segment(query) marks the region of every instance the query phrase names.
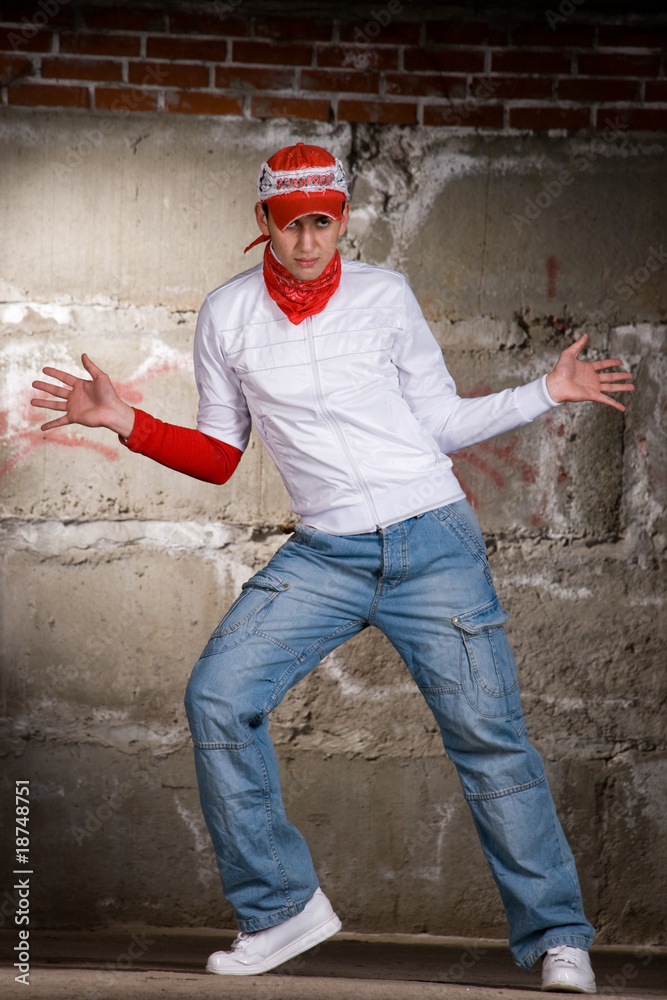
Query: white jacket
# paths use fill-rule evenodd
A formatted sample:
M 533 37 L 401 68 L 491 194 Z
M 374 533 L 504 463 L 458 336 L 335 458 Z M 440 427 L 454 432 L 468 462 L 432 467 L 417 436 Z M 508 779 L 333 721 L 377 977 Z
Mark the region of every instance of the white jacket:
M 543 377 L 526 385 L 477 398 L 460 398 L 415 297 L 402 274 L 354 261 L 342 260 L 341 284 L 323 311 L 294 326 L 267 293 L 260 264 L 228 281 L 206 297 L 198 318 L 194 350 L 195 375 L 199 391 L 198 430 L 244 450 L 248 443 L 252 419 L 290 494 L 293 510 L 303 522 L 336 535 L 369 532 L 464 497 L 448 455 L 482 440 L 527 423 L 554 406 Z

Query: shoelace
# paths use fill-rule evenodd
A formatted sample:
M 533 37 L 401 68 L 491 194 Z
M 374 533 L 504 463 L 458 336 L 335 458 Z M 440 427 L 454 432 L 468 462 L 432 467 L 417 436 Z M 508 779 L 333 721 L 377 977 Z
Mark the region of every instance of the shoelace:
M 235 951 L 244 949 L 251 938 L 251 934 L 244 932 L 240 932 L 237 937 L 234 941 L 231 946 L 232 951 Z
M 548 949 L 547 954 L 551 956 L 560 964 L 565 964 L 575 968 L 578 966 L 573 955 L 572 957 L 570 946 L 564 945 L 563 945 Z

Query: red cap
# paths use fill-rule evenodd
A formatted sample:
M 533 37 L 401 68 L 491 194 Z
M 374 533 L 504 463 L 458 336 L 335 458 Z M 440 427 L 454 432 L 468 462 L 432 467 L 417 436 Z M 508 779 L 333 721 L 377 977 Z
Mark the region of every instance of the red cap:
M 293 146 L 281 148 L 260 169 L 257 185 L 258 198 L 268 205 L 273 219 L 281 231 L 297 218 L 310 214 L 324 214 L 337 221 L 341 221 L 344 202 L 349 199 L 343 163 L 322 147 L 298 143 Z

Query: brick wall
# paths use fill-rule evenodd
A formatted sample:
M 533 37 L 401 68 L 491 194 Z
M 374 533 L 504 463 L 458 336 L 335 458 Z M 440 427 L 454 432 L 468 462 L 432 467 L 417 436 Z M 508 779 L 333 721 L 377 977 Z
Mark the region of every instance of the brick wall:
M 654 130 L 667 128 L 667 23 L 619 23 L 624 17 L 599 16 L 587 24 L 585 5 L 566 16 L 558 11 L 575 9 L 575 1 L 531 14 L 532 20 L 503 24 L 502 19 L 458 21 L 430 19 L 428 11 L 415 19 L 415 8 L 396 0 L 379 0 L 373 12 L 327 20 L 324 2 L 321 19 L 244 14 L 243 0 L 163 7 L 106 5 L 76 6 L 69 0 L 35 0 L 35 4 L 4 4 L 0 10 L 0 78 L 2 104 L 17 107 L 77 108 L 126 114 L 146 112 L 240 116 L 252 119 L 297 118 L 327 121 L 419 125 L 502 130 L 603 129 L 610 119 L 631 129 Z

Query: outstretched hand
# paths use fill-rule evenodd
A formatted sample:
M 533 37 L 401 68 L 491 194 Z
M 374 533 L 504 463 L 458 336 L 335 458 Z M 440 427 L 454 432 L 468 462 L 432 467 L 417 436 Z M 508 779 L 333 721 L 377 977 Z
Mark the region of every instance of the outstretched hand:
M 43 424 L 40 430 L 45 431 L 71 423 L 76 423 L 90 427 L 106 427 L 126 438 L 130 437 L 134 424 L 135 413 L 131 406 L 120 399 L 108 376 L 89 359 L 87 355 L 82 354 L 82 364 L 92 379 L 83 379 L 60 370 L 48 367 L 43 369 L 43 373 L 62 382 L 62 386 L 40 381 L 32 382 L 33 388 L 49 393 L 55 398 L 32 398 L 31 405 L 64 412 L 62 416 Z
M 605 394 L 612 392 L 626 392 L 634 390 L 634 386 L 629 383 L 633 376 L 627 371 L 608 372 L 603 370 L 621 365 L 622 361 L 618 359 L 607 359 L 587 362 L 578 360 L 577 355 L 585 347 L 588 337 L 586 333 L 582 337 L 561 353 L 555 367 L 547 376 L 546 382 L 549 393 L 555 402 L 576 401 L 595 401 L 604 403 L 622 411 L 626 410 L 623 405 Z

